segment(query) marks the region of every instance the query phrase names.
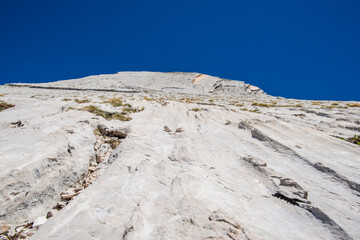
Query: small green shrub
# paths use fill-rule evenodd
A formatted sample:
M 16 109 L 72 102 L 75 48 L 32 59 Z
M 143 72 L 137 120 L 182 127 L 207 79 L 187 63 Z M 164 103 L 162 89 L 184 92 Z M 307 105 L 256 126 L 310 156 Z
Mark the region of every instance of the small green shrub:
M 352 143 L 359 145 L 360 145 L 360 136 L 355 134 L 354 137 L 351 137 L 346 139 L 341 137 L 336 137 L 338 138 L 349 142 Z

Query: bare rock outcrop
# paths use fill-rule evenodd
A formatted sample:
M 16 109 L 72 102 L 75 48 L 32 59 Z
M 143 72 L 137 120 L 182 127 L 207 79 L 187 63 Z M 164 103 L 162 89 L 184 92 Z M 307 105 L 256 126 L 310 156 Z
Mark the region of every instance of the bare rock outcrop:
M 50 83 L 0 86 L 0 100 L 13 106 L 0 112 L 0 162 L 2 169 L 0 176 L 0 239 L 236 239 L 357 239 L 360 234 L 360 175 L 360 150 L 357 127 L 360 115 L 358 102 L 309 101 L 279 98 L 267 95 L 261 89 L 239 81 L 233 81 L 196 73 L 121 72 L 117 74 L 96 76 Z

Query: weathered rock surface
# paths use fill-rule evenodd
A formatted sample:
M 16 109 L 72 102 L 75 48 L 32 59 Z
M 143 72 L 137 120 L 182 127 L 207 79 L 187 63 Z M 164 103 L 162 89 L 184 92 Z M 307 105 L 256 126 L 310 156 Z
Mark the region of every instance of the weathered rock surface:
M 0 204 L 2 231 L 10 232 L 24 222 L 32 222 L 50 211 L 54 214 L 41 225 L 31 239 L 360 239 L 360 146 L 343 140 L 360 133 L 353 127 L 358 125 L 360 110 L 356 102 L 304 101 L 270 97 L 254 86 L 193 73 L 141 73 L 104 75 L 37 85 L 54 89 L 0 86 L 0 100 L 16 105 L 0 112 L 0 162 L 3 169 L 0 174 Z M 107 120 L 80 109 L 91 104 L 104 111 L 121 112 L 121 107 L 112 107 L 107 100 L 115 97 L 135 107 L 144 107 L 144 111 L 131 114 L 132 121 Z M 133 89 L 133 93 L 104 91 L 100 89 Z M 19 120 L 23 126 L 12 127 Z M 96 87 L 99 91 L 84 90 Z M 88 99 L 82 103 L 74 99 Z M 86 184 L 86 188 L 79 186 L 79 182 Z M 111 147 L 112 140 L 119 141 Z
M 14 86 L 27 86 L 33 88 L 68 90 L 91 90 L 103 92 L 118 92 L 131 93 L 146 92 L 150 93 L 161 92 L 174 93 L 197 94 L 212 94 L 216 93 L 239 96 L 242 95 L 257 95 L 257 97 L 266 96 L 266 94 L 259 88 L 240 81 L 234 81 L 197 73 L 180 73 L 142 72 L 118 72 L 120 73 L 85 77 L 85 78 L 70 80 L 59 81 L 50 83 L 32 84 L 11 84 Z

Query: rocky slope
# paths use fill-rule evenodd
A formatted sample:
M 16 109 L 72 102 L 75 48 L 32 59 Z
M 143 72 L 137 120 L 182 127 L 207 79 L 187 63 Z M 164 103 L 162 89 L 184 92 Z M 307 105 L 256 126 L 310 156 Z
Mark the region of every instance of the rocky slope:
M 0 101 L 14 106 L 0 111 L 0 161 L 2 168 L 0 175 L 0 203 L 1 239 L 31 238 L 36 239 L 360 239 L 360 146 L 345 140 L 360 133 L 360 106 L 359 102 L 303 101 L 269 96 L 258 88 L 242 82 L 227 80 L 196 73 L 123 72 L 117 74 L 95 76 L 79 79 L 40 84 L 14 84 L 0 87 Z

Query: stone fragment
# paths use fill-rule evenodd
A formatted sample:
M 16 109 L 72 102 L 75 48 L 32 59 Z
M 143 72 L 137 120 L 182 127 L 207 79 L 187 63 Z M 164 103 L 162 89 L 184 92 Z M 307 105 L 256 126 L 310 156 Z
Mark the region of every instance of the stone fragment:
M 96 161 L 98 164 L 104 161 L 109 150 L 110 146 L 110 144 L 105 143 L 100 146 L 100 147 L 96 152 Z
M 12 122 L 10 125 L 10 127 L 14 128 L 17 127 L 21 127 L 25 125 L 19 120 L 20 121 Z
M 302 187 L 291 179 L 287 178 L 283 178 L 281 179 L 280 180 L 280 186 L 294 187 L 299 190 L 303 190 Z
M 115 130 L 110 130 L 109 129 L 108 134 L 107 136 L 111 137 L 115 137 L 121 139 L 123 139 L 127 137 L 127 132 L 125 130 L 121 129 L 113 129 Z
M 100 124 L 99 126 L 98 124 L 98 128 L 101 134 L 101 135 L 111 137 L 115 137 L 119 139 L 123 139 L 126 138 L 129 131 L 129 129 L 125 128 L 110 129 L 108 128 L 104 125 Z
M 239 121 L 238 128 L 241 129 L 248 129 L 249 127 L 248 123 L 244 122 L 246 121 L 241 121 L 240 123 Z
M 112 139 L 108 142 L 113 150 L 114 149 L 122 142 L 120 140 L 116 139 Z
M 60 202 L 56 204 L 53 208 L 54 209 L 60 210 L 67 205 L 66 204 L 65 202 Z
M 50 210 L 47 214 L 46 218 L 48 218 L 46 219 L 50 218 L 54 216 L 52 212 Z
M 70 200 L 74 197 L 78 195 L 80 192 L 68 191 L 61 193 L 61 198 L 65 200 Z
M 91 173 L 96 171 L 99 169 L 96 167 L 89 167 L 89 170 Z
M 100 124 L 100 126 L 99 124 L 97 128 L 99 129 L 99 130 L 101 134 L 101 135 L 106 136 L 107 134 L 107 127 L 104 125 Z
M 178 133 L 180 132 L 182 132 L 185 131 L 181 128 L 178 128 L 174 131 Z
M 40 216 L 42 217 L 38 217 L 34 222 L 32 226 L 34 228 L 38 228 L 44 224 L 47 220 L 48 219 L 44 216 Z
M 244 160 L 254 165 L 254 166 L 263 167 L 267 167 L 267 166 L 266 162 L 260 159 L 253 156 L 245 156 L 247 157 L 243 157 L 243 161 Z

